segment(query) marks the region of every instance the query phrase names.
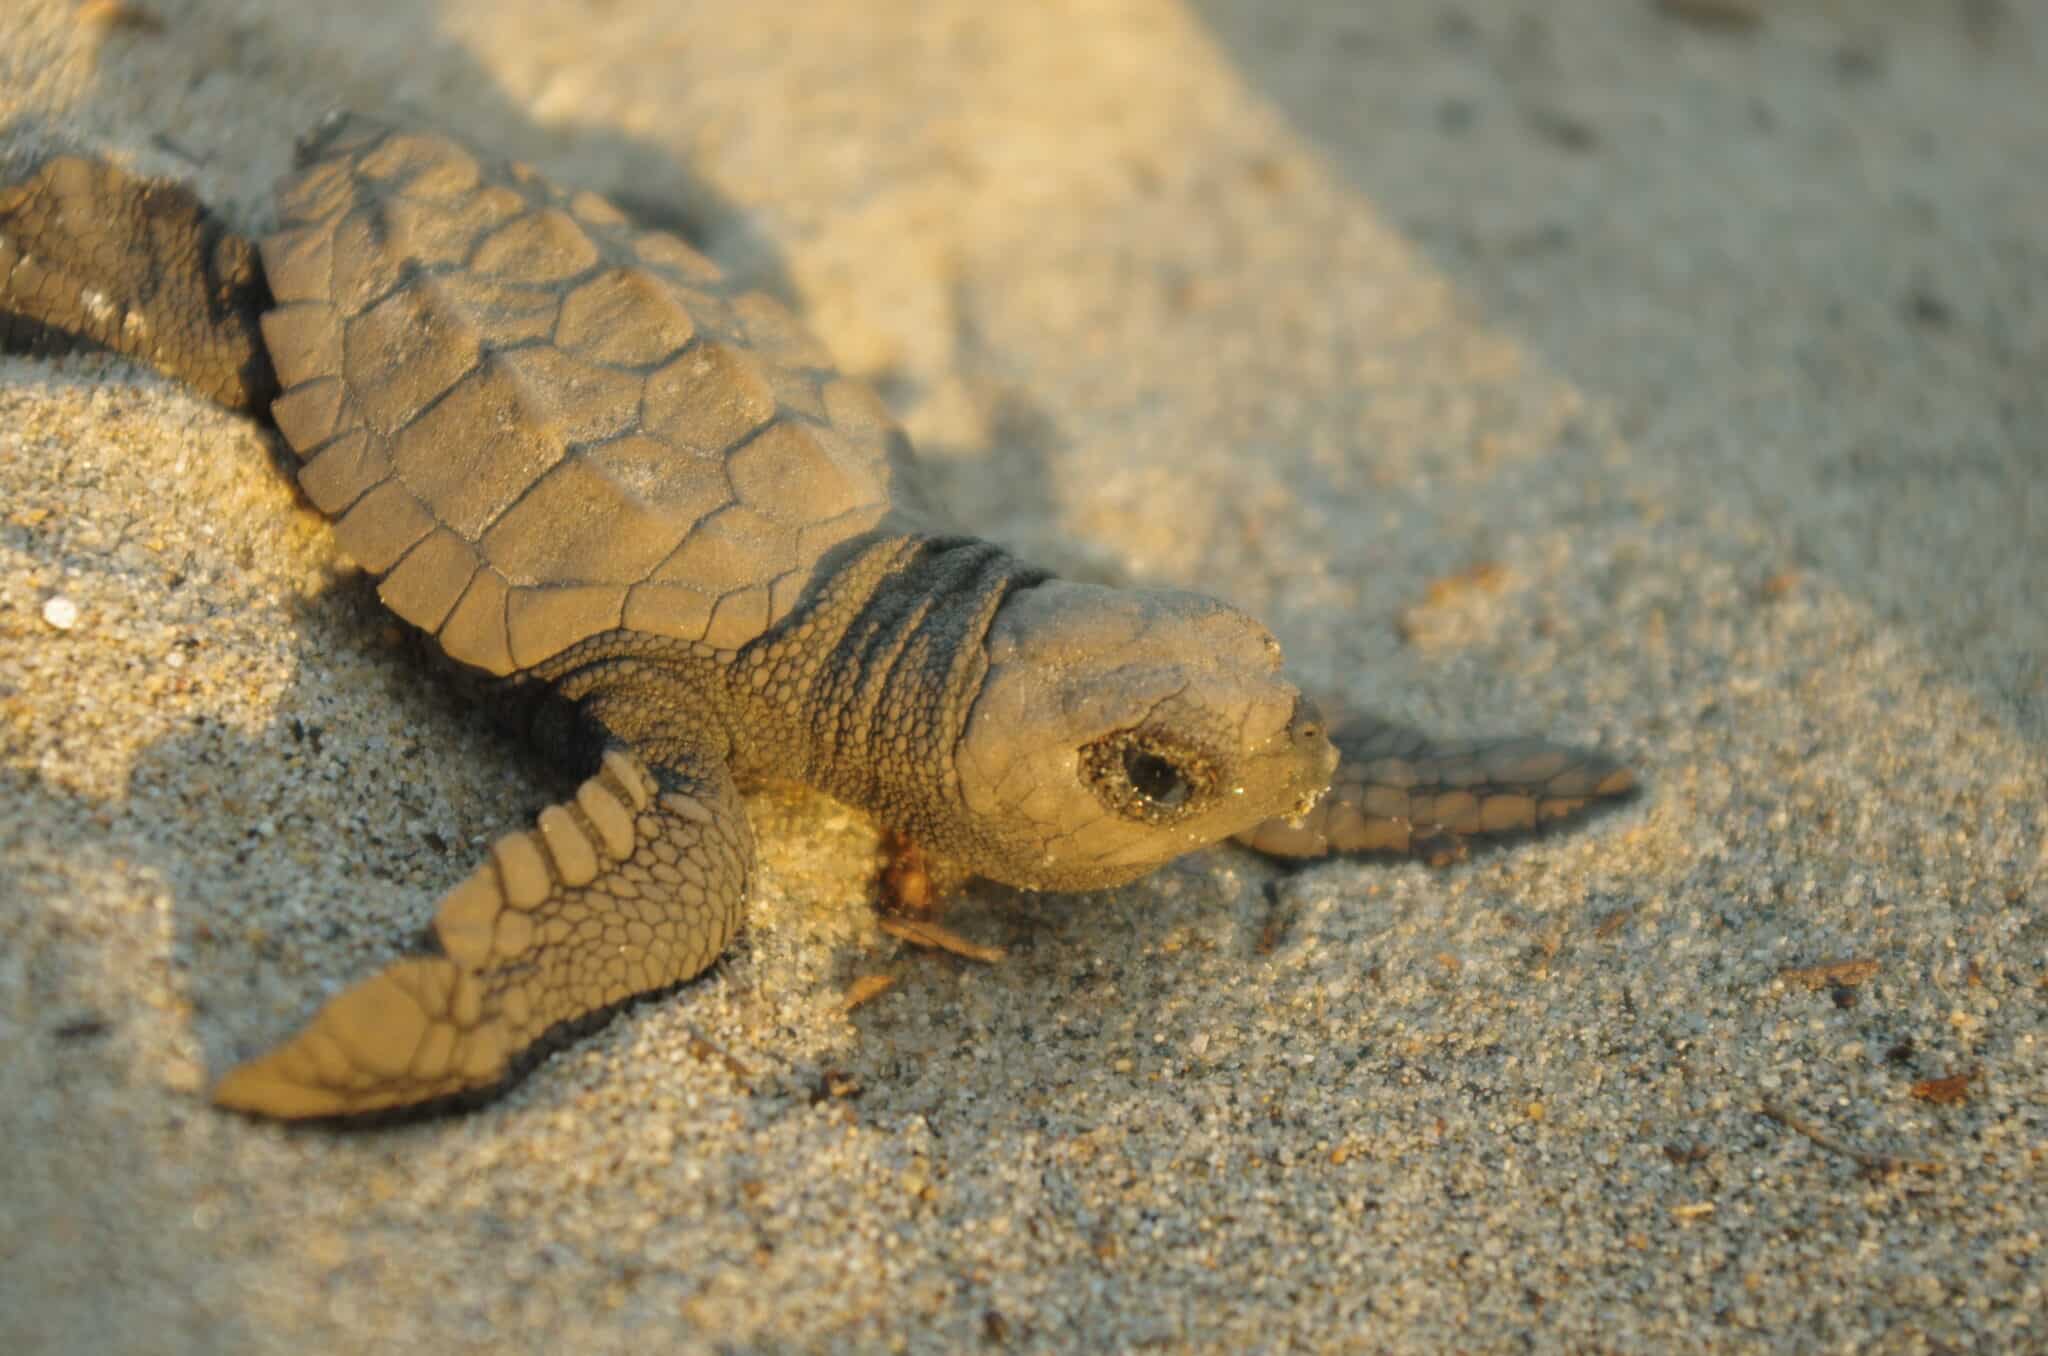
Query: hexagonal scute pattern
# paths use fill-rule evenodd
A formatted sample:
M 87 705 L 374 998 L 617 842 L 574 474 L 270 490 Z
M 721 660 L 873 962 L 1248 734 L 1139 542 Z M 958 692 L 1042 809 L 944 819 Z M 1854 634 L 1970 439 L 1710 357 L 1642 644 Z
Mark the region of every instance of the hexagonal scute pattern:
M 452 141 L 347 116 L 325 128 L 306 165 L 279 188 L 281 228 L 261 245 L 276 305 L 262 325 L 283 388 L 272 413 L 301 460 L 301 485 L 398 614 L 435 635 L 450 657 L 499 676 L 528 668 L 591 636 L 623 626 L 732 650 L 788 615 L 823 550 L 879 523 L 898 485 L 903 440 L 871 392 L 833 371 L 821 345 L 773 298 L 732 289 L 711 262 L 673 236 L 641 231 L 595 194 L 558 192 L 525 166 L 482 162 Z

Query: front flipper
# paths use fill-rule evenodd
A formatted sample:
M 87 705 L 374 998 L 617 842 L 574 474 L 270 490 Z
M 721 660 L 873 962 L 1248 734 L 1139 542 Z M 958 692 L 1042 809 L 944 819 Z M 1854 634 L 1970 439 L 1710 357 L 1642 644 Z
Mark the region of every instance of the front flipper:
M 635 757 L 614 749 L 571 801 L 542 811 L 537 829 L 500 838 L 486 863 L 443 898 L 432 926 L 441 954 L 404 958 L 328 1002 L 295 1038 L 224 1075 L 212 1094 L 218 1105 L 281 1119 L 342 1117 L 464 1099 L 508 1083 L 545 1050 L 548 1036 L 604 1015 L 628 999 L 691 979 L 715 962 L 736 930 L 752 873 L 753 843 L 740 800 L 722 763 L 648 768 Z
M 1439 864 L 1463 857 L 1474 836 L 1530 832 L 1631 793 L 1636 784 L 1633 772 L 1603 754 L 1556 745 L 1532 736 L 1437 742 L 1411 729 L 1369 717 L 1348 722 L 1331 735 L 1342 758 L 1329 790 L 1301 820 L 1271 819 L 1238 836 L 1237 841 L 1269 855 L 1306 859 L 1337 853 L 1389 852 L 1417 855 Z

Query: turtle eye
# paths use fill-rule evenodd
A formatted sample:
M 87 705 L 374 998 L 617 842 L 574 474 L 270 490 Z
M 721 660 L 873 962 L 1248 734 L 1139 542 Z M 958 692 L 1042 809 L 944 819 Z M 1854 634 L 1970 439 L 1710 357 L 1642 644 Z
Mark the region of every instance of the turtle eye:
M 1124 818 L 1157 825 L 1170 824 L 1201 810 L 1219 780 L 1212 762 L 1196 745 L 1161 730 L 1125 730 L 1107 736 L 1081 749 L 1080 767 L 1084 781 L 1104 804 Z
M 1123 760 L 1124 771 L 1131 787 L 1140 798 L 1161 809 L 1178 809 L 1190 796 L 1192 789 L 1187 778 L 1175 764 L 1161 755 L 1133 746 L 1125 750 Z

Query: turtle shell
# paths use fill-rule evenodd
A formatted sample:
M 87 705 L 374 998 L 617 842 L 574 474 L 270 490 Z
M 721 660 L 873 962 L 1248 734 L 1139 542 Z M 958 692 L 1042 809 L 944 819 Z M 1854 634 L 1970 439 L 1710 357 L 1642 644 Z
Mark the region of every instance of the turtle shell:
M 523 164 L 488 164 L 449 140 L 343 115 L 323 125 L 279 189 L 280 228 L 260 245 L 275 303 L 261 324 L 282 387 L 273 418 L 301 460 L 300 483 L 398 616 L 432 634 L 450 657 L 498 676 L 525 670 L 593 635 L 624 628 L 733 651 L 790 613 L 830 547 L 879 524 L 903 480 L 905 441 L 869 387 L 836 373 L 825 350 L 777 300 L 733 287 L 710 261 L 670 233 L 640 230 L 599 196 L 558 191 Z

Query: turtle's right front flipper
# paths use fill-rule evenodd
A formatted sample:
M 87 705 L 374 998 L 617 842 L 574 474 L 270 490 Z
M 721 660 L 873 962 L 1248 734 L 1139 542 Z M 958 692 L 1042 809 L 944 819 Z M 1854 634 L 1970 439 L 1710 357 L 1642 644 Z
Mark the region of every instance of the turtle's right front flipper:
M 1294 858 L 1373 852 L 1411 854 L 1438 864 L 1462 857 L 1473 837 L 1531 832 L 1627 796 L 1637 787 L 1632 771 L 1605 754 L 1523 737 L 1445 741 L 1390 722 L 1367 718 L 1349 721 L 1331 735 L 1342 757 L 1329 789 L 1310 813 L 1295 821 L 1273 818 L 1238 836 L 1238 841 L 1269 855 Z
M 139 178 L 109 164 L 64 155 L 50 160 L 28 179 L 0 188 L 0 349 L 34 352 L 80 340 L 131 358 L 188 384 L 229 408 L 261 412 L 276 393 L 276 380 L 258 329 L 258 318 L 272 303 L 254 244 L 228 230 L 188 189 L 172 182 Z
M 752 871 L 754 846 L 741 802 L 722 763 L 649 768 L 632 755 L 614 749 L 571 801 L 542 811 L 537 829 L 500 838 L 486 863 L 443 898 L 432 927 L 442 954 L 404 958 L 332 999 L 292 1040 L 226 1074 L 212 1094 L 219 1105 L 281 1119 L 344 1117 L 467 1099 L 511 1082 L 556 1033 L 573 1031 L 633 998 L 691 979 L 715 962 L 737 928 Z

